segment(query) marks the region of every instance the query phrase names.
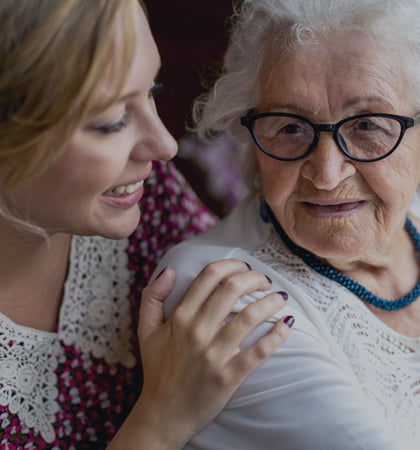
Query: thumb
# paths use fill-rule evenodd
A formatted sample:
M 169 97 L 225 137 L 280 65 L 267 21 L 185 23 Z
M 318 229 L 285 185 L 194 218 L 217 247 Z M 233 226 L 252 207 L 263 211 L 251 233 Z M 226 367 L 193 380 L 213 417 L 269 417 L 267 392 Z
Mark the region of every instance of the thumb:
M 138 332 L 140 343 L 146 340 L 147 338 L 152 332 L 163 324 L 163 303 L 171 291 L 175 281 L 175 273 L 173 269 L 167 266 L 160 275 L 151 283 L 143 289 L 140 308 L 139 327 Z

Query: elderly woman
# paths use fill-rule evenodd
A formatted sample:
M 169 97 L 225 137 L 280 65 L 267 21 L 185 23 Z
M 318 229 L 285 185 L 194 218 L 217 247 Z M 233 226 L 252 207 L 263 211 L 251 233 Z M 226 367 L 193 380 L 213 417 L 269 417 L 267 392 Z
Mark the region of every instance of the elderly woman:
M 288 342 L 243 383 L 223 412 L 186 447 L 195 449 L 370 450 L 420 449 L 420 237 L 415 198 L 420 179 L 420 91 L 420 0 L 244 0 L 236 13 L 230 45 L 226 54 L 224 71 L 211 93 L 197 104 L 198 131 L 202 137 L 229 131 L 245 144 L 252 194 L 237 206 L 229 217 L 209 232 L 174 249 L 163 261 L 181 272 L 187 260 L 191 267 L 178 276 L 177 294 L 168 301 L 168 314 L 187 281 L 208 261 L 236 256 L 268 275 L 273 281 L 273 288 L 289 292 L 289 313 L 296 318 L 295 331 Z M 233 314 L 255 299 L 247 295 L 236 305 Z M 257 331 L 244 339 L 244 348 L 259 336 Z M 259 330 L 260 334 L 272 325 L 267 322 Z

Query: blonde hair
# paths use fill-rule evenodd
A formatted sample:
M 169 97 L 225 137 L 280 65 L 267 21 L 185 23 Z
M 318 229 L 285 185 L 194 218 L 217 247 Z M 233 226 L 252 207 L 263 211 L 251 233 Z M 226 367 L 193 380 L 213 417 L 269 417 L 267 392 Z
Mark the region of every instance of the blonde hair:
M 134 41 L 134 8 L 143 3 L 137 0 L 67 0 L 63 1 L 49 0 L 1 0 L 0 5 L 0 191 L 3 200 L 7 192 L 46 170 L 58 157 L 79 125 L 89 111 L 104 108 L 118 96 L 130 68 Z M 111 70 L 118 70 L 118 81 L 109 96 L 99 105 L 93 103 L 99 81 Z M 124 24 L 122 51 L 112 52 L 116 42 L 114 29 L 117 16 Z M 10 218 L 11 214 L 2 200 L 0 207 L 0 216 Z

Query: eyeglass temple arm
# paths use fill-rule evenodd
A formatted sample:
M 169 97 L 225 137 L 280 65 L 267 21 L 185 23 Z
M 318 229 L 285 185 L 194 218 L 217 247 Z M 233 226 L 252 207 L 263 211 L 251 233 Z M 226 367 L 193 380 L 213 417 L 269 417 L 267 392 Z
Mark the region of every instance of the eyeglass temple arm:
M 413 122 L 413 126 L 414 126 L 420 123 L 420 113 L 418 114 L 415 116 L 414 115 Z

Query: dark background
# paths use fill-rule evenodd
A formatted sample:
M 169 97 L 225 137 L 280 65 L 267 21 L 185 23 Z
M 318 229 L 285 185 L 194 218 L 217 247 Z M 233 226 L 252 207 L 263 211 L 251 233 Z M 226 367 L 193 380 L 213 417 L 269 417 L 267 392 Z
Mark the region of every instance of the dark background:
M 214 80 L 214 74 L 215 64 L 220 61 L 227 43 L 227 19 L 232 11 L 232 0 L 145 0 L 149 15 L 152 32 L 158 45 L 162 60 L 162 67 L 159 80 L 164 86 L 164 90 L 157 100 L 160 115 L 171 133 L 178 139 L 183 135 L 186 121 L 188 121 L 192 102 L 196 96 L 204 91 L 202 85 L 205 80 L 210 81 Z
M 165 85 L 162 92 L 156 99 L 159 114 L 172 135 L 178 140 L 185 134 L 186 124 L 191 124 L 191 109 L 193 101 L 198 95 L 204 93 L 215 79 L 228 41 L 229 24 L 228 19 L 232 12 L 232 0 L 145 0 L 148 11 L 152 32 L 159 48 L 162 61 L 162 66 L 158 81 Z M 219 216 L 223 216 L 227 210 L 222 200 L 215 198 L 206 186 L 205 180 L 211 175 L 192 159 L 177 156 L 174 161 L 202 200 Z

